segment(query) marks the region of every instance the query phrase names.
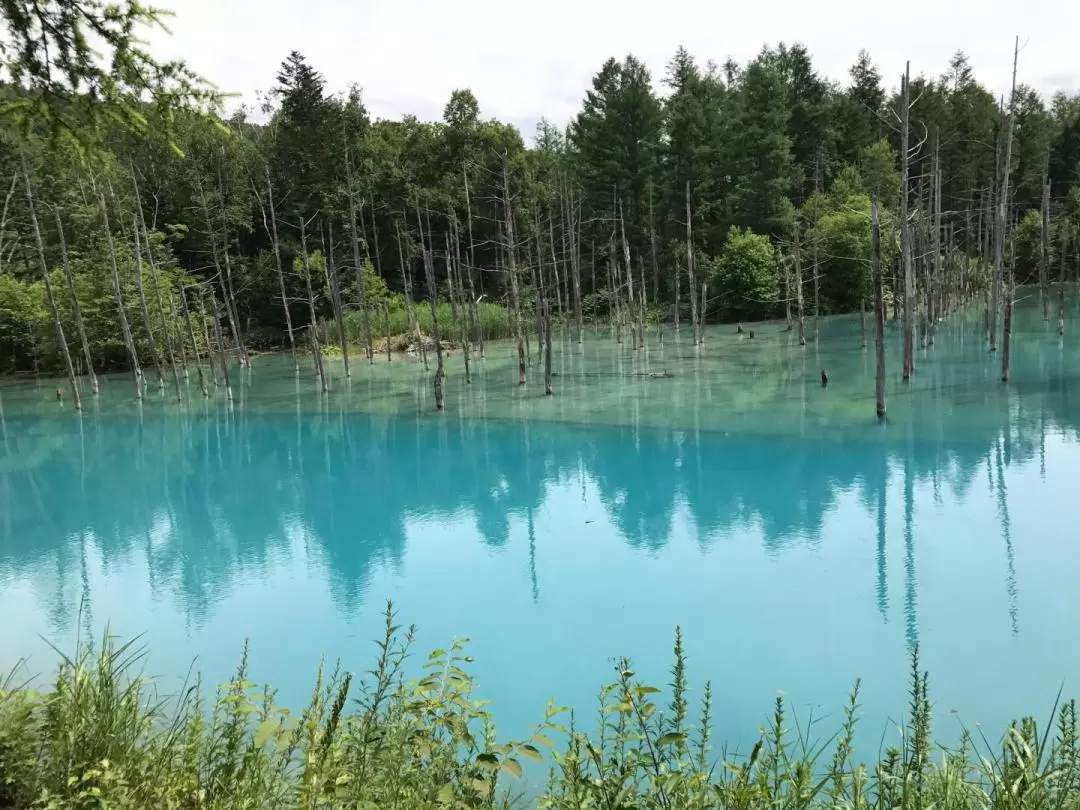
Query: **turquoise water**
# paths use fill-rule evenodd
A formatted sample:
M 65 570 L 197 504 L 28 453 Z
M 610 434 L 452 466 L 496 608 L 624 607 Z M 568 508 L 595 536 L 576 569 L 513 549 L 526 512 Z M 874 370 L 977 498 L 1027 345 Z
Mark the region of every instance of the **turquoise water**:
M 136 406 L 129 376 L 109 377 L 81 417 L 55 401 L 56 381 L 0 385 L 0 669 L 27 657 L 32 671 L 49 671 L 54 660 L 47 641 L 69 651 L 81 629 L 145 635 L 149 669 L 176 683 L 194 661 L 210 684 L 228 678 L 249 638 L 254 679 L 277 684 L 283 703 L 305 702 L 320 655 L 358 671 L 369 664 L 387 598 L 417 629 L 421 652 L 468 635 L 481 697 L 491 698 L 502 735 L 515 736 L 540 719 L 549 696 L 589 714 L 616 655 L 632 656 L 642 676 L 666 684 L 674 626 L 683 626 L 695 690 L 712 678 L 719 738 L 747 748 L 781 688 L 803 720 L 823 715 L 829 731 L 856 676 L 863 679 L 862 705 L 871 756 L 888 722 L 903 715 L 910 646 L 919 643 L 943 736 L 960 721 L 997 731 L 1017 713 L 1047 714 L 1059 687 L 1080 694 L 1080 649 L 1070 641 L 1080 613 L 1080 549 L 1073 535 L 1075 482 L 1080 470 L 1080 312 L 1072 298 L 1064 341 L 1026 299 L 1017 311 L 1012 383 L 1001 385 L 999 358 L 986 352 L 978 315 L 940 326 L 934 347 L 920 350 L 912 384 L 899 383 L 899 333 L 890 325 L 889 423 L 873 419 L 873 353 L 861 350 L 857 318 L 823 319 L 820 341 L 802 349 L 777 325 L 758 325 L 752 343 L 716 326 L 700 351 L 669 330 L 643 353 L 599 335 L 555 347 L 555 396 L 544 397 L 540 369 L 519 389 L 513 347 L 493 344 L 466 386 L 458 353 L 448 359 L 447 412 L 434 412 L 428 374 L 415 362 L 353 362 L 353 378 L 344 380 L 337 360 L 329 397 L 319 395 L 307 357 L 298 382 L 288 358 L 258 358 L 251 373 L 234 369 L 235 403 L 201 399 L 193 372 L 187 402 L 154 392 Z

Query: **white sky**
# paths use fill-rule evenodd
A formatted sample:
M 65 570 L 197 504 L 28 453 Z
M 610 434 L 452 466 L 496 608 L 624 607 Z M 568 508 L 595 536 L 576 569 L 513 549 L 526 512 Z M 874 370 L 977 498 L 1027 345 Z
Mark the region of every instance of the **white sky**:
M 179 56 L 226 91 L 239 93 L 241 102 L 256 106 L 256 92 L 271 89 L 281 60 L 297 49 L 325 76 L 330 92 L 344 90 L 351 81 L 360 84 L 368 110 L 376 117 L 397 117 L 410 112 L 425 120 L 438 119 L 453 88 L 468 87 L 477 95 L 483 118 L 495 117 L 517 125 L 529 143 L 541 115 L 561 125 L 574 117 L 592 77 L 607 57 L 634 54 L 646 63 L 658 85 L 668 61 L 681 43 L 703 64 L 710 58 L 721 64 L 729 56 L 743 64 L 766 43 L 801 42 L 807 46 L 820 73 L 843 82 L 861 47 L 868 50 L 891 88 L 908 58 L 914 74 L 940 75 L 957 48 L 966 51 L 980 81 L 998 94 L 1008 91 L 1014 34 L 1021 37 L 1019 79 L 1048 95 L 1056 90 L 1080 91 L 1076 36 L 1080 28 L 1080 2 L 1069 0 L 1031 0 L 1023 5 L 1002 0 L 906 0 L 898 4 L 872 0 L 763 0 L 737 3 L 712 0 L 547 0 L 527 3 L 507 0 L 161 0 L 175 11 L 171 38 L 152 37 L 153 50 L 161 56 Z M 895 8 L 904 10 L 903 19 L 895 20 Z

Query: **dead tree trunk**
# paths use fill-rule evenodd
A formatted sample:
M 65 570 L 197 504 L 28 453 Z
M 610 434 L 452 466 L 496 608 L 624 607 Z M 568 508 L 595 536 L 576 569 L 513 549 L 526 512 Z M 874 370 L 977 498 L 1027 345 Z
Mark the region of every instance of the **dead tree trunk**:
M 403 287 L 408 330 L 414 333 L 422 360 L 427 369 L 426 354 L 423 347 L 423 338 L 418 319 L 415 314 L 412 301 L 412 282 L 411 275 L 408 271 L 402 241 L 400 223 L 395 222 L 395 229 Z
M 935 143 L 932 174 L 933 192 L 933 218 L 931 238 L 931 250 L 933 262 L 933 281 L 927 288 L 928 325 L 927 332 L 927 342 L 929 346 L 934 346 L 936 323 L 939 316 L 939 296 L 944 284 L 942 258 L 941 232 L 942 226 L 942 192 L 940 158 L 940 137 L 935 133 Z
M 463 289 L 461 276 L 460 255 L 460 249 L 456 247 L 453 255 L 451 251 L 452 240 L 456 246 L 456 230 L 453 218 L 448 216 L 449 230 L 444 235 L 446 255 L 446 263 L 448 276 L 453 276 L 456 264 L 457 284 L 450 287 L 452 296 L 456 295 L 458 299 L 463 299 Z M 461 310 L 464 316 L 464 322 L 461 327 L 461 344 L 467 385 L 471 384 L 470 354 L 469 349 L 470 314 L 471 310 L 465 305 L 463 300 L 459 300 Z M 455 234 L 454 240 L 451 233 Z
M 583 342 L 584 334 L 582 304 L 581 268 L 578 227 L 578 217 L 575 210 L 572 187 L 567 183 L 567 196 L 566 203 L 569 235 L 571 270 L 573 277 L 574 309 L 577 332 L 577 341 L 580 346 Z
M 1048 287 L 1049 265 L 1049 237 L 1050 224 L 1049 220 L 1050 184 L 1048 177 L 1049 153 L 1044 167 L 1040 222 L 1040 242 L 1039 275 L 1040 295 L 1044 323 L 1049 321 L 1049 291 Z
M 436 409 L 440 411 L 444 409 L 444 362 L 437 308 L 437 290 L 434 272 L 434 265 L 432 251 L 429 245 L 422 245 L 425 272 L 429 294 L 429 300 L 433 323 L 433 335 L 436 351 L 437 365 L 434 380 L 434 392 Z M 419 220 L 419 208 L 417 214 Z
M 695 345 L 699 345 L 701 341 L 699 318 L 696 295 L 697 291 L 695 273 L 695 254 L 693 244 L 692 229 L 690 184 L 687 180 L 685 193 L 686 201 L 686 247 L 687 267 L 691 308 L 693 339 Z
M 220 162 L 218 168 L 218 175 L 219 195 L 221 203 L 222 241 L 222 251 L 225 269 L 224 292 L 223 296 L 226 310 L 240 354 L 240 365 L 250 367 L 250 363 L 240 319 L 231 270 L 231 261 L 229 255 L 229 230 L 226 215 L 226 200 Z M 224 159 L 224 147 L 221 153 Z
M 321 349 L 318 336 L 318 325 L 313 290 L 311 282 L 310 263 L 306 243 L 306 223 L 301 219 L 300 225 L 302 265 L 309 305 L 309 316 L 310 320 L 309 333 L 316 372 L 320 380 L 322 393 L 327 393 L 329 389 L 324 367 Z
M 227 402 L 233 402 L 233 392 L 230 379 L 226 352 L 222 335 L 220 321 L 220 313 L 216 296 L 211 286 L 208 292 L 212 306 L 212 319 L 215 338 L 218 346 L 219 354 L 219 358 L 223 380 L 225 386 Z
M 351 164 L 348 154 L 346 154 L 347 195 L 348 199 L 350 232 L 350 238 L 354 268 L 357 275 L 358 295 L 358 302 L 364 323 L 367 355 L 369 363 L 373 363 L 374 356 L 372 330 L 366 294 L 366 289 L 364 277 L 364 266 L 361 261 L 359 245 L 359 225 L 357 219 L 357 211 Z
M 1015 42 L 1013 67 L 1007 131 L 1005 142 L 1005 156 L 998 212 L 998 232 L 995 257 L 995 279 L 998 284 L 1002 283 L 1004 272 L 1004 244 L 1007 225 L 1009 192 L 1015 116 L 1016 80 L 1019 39 L 1017 35 Z M 1002 355 L 1002 381 L 1007 383 L 1010 373 L 1009 364 L 1010 360 L 1009 343 L 1011 336 L 1012 290 L 1010 281 L 1005 290 L 1005 318 L 1004 351 Z
M 628 313 L 631 325 L 634 321 L 635 296 L 634 294 L 633 271 L 629 244 L 626 233 L 621 197 L 618 201 L 618 215 L 623 248 L 623 266 L 625 270 L 627 279 Z M 632 348 L 639 349 L 639 344 L 633 340 L 633 326 L 632 328 Z
M 799 223 L 796 218 L 795 227 L 795 279 L 797 310 L 797 335 L 799 346 L 806 345 L 802 270 L 801 247 L 801 236 Z
M 503 157 L 503 186 L 507 265 L 511 280 L 512 297 L 514 309 L 515 328 L 518 347 L 519 369 L 519 385 L 526 385 L 526 364 L 517 272 L 516 249 L 514 234 L 514 218 L 512 209 L 509 182 L 508 159 L 504 152 Z
M 860 298 L 860 331 L 861 347 L 864 351 L 867 347 L 868 341 L 867 333 L 866 310 L 866 306 L 865 295 Z
M 474 272 L 476 268 L 475 245 L 473 237 L 471 202 L 467 173 L 463 164 L 463 173 L 469 245 L 469 284 L 471 305 L 473 309 L 476 327 L 479 352 L 481 360 L 485 357 L 485 351 L 483 329 L 483 324 L 478 311 L 478 301 L 474 284 Z
M 268 165 L 265 169 L 269 214 L 263 213 L 264 228 L 271 239 L 279 285 L 281 299 L 284 312 L 290 351 L 293 361 L 295 374 L 299 374 L 299 360 L 296 350 L 294 331 L 291 317 L 290 304 L 286 289 L 284 270 L 276 221 L 276 212 L 270 175 Z
M 872 200 L 872 274 L 874 293 L 876 373 L 875 382 L 876 414 L 879 420 L 884 420 L 886 416 L 885 381 L 886 370 L 885 363 L 885 313 L 884 290 L 881 261 L 879 210 L 877 194 L 875 193 Z
M 92 393 L 97 396 L 99 392 L 99 383 L 94 368 L 88 340 L 86 334 L 73 276 L 68 257 L 64 232 L 59 208 L 54 209 L 61 252 L 61 258 L 68 290 L 71 301 L 73 314 L 84 358 L 87 365 L 87 372 L 91 381 Z
M 386 347 L 387 362 L 391 364 L 392 360 L 391 334 L 390 327 L 390 309 L 389 302 L 384 300 L 383 305 L 385 321 Z
M 1016 253 L 1015 252 L 1015 236 L 1010 241 L 1010 269 L 1004 281 L 1004 300 L 1002 350 L 1002 382 L 1008 383 L 1010 375 L 1011 339 Z
M 103 220 L 103 228 L 106 238 L 111 266 L 115 301 L 117 306 L 122 335 L 129 354 L 136 388 L 136 399 L 142 401 L 142 371 L 140 366 L 137 352 L 124 307 L 117 260 L 117 256 L 107 212 L 107 206 L 103 192 L 99 197 L 99 207 Z
M 901 86 L 901 196 L 900 213 L 901 243 L 904 283 L 903 364 L 903 382 L 909 382 L 914 362 L 914 299 L 915 293 L 913 243 L 909 218 L 910 149 L 909 145 L 911 100 L 910 99 L 910 63 L 907 63 Z
M 549 396 L 553 394 L 552 383 L 552 365 L 551 310 L 550 303 L 546 297 L 544 301 L 545 317 L 545 325 L 546 337 L 544 349 L 545 389 L 545 394 Z
M 703 282 L 701 288 L 701 298 L 699 310 L 700 320 L 700 333 L 699 344 L 704 345 L 704 334 L 707 321 L 707 282 Z
M 344 321 L 339 278 L 333 252 L 333 238 L 332 221 L 328 221 L 327 253 L 324 258 L 330 283 L 332 302 L 342 353 L 344 372 L 346 379 L 351 378 L 348 353 L 348 341 Z
M 75 409 L 81 411 L 81 399 L 74 368 L 58 310 L 53 293 L 42 237 L 36 212 L 30 177 L 25 157 L 23 157 L 22 165 L 26 191 L 26 198 L 37 249 L 41 274 L 60 350 L 65 363 Z
M 372 256 L 376 273 L 381 278 L 383 278 L 381 267 L 380 247 L 379 243 L 377 222 L 375 214 L 374 194 L 372 192 L 369 199 L 369 207 L 371 219 L 372 235 L 372 248 L 373 246 Z
M 215 364 L 214 351 L 209 328 L 209 320 L 206 313 L 205 307 L 204 296 L 206 291 L 199 287 L 197 289 L 198 294 L 197 298 L 199 306 L 199 315 L 204 339 L 207 349 L 208 361 L 208 365 L 210 372 L 210 379 L 215 388 L 219 385 L 218 378 L 218 374 Z M 210 291 L 212 295 L 212 285 L 209 285 Z M 231 387 L 229 390 L 231 396 Z
M 195 363 L 199 378 L 200 385 L 204 398 L 209 396 L 208 388 L 199 357 L 198 347 L 193 326 L 187 301 L 185 288 L 181 285 L 180 290 L 183 311 L 188 330 Z
M 1059 283 L 1058 287 L 1059 297 L 1058 328 L 1059 336 L 1063 336 L 1065 332 L 1065 321 L 1064 317 L 1065 309 L 1065 273 L 1066 255 L 1068 244 L 1068 235 L 1066 222 L 1063 219 L 1059 225 L 1061 232 L 1061 248 L 1059 260 Z
M 143 267 L 141 247 L 141 239 L 137 215 L 134 219 L 134 239 L 136 266 L 136 281 L 144 327 L 146 329 L 149 347 L 159 385 L 159 389 L 164 390 L 165 384 L 161 368 L 156 341 L 148 310 L 143 281 Z

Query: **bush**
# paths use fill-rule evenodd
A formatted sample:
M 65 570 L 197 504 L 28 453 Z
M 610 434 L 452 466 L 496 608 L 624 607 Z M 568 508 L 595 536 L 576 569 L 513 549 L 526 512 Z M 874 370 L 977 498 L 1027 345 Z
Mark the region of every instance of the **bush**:
M 600 690 L 602 732 L 585 734 L 565 710 L 551 705 L 530 738 L 497 744 L 492 716 L 476 698 L 462 641 L 429 655 L 418 680 L 403 677 L 414 633 L 399 627 L 389 604 L 374 666 L 355 690 L 351 673 L 320 666 L 308 705 L 296 714 L 274 704 L 274 692 L 249 682 L 246 649 L 234 678 L 218 689 L 212 705 L 204 705 L 198 682 L 172 702 L 158 700 L 149 680 L 137 672 L 141 653 L 106 636 L 96 653 L 85 648 L 62 660 L 50 691 L 43 693 L 0 683 L 0 806 L 22 808 L 370 808 L 509 807 L 526 759 L 552 762 L 539 807 L 557 810 L 576 808 L 715 808 L 817 810 L 931 810 L 1078 808 L 1080 783 L 1075 700 L 1054 708 L 1055 729 L 1042 729 L 1029 717 L 1007 728 L 999 750 L 980 736 L 986 749 L 981 755 L 965 731 L 957 748 L 947 750 L 931 742 L 927 680 L 913 651 L 909 716 L 895 744 L 884 750 L 878 762 L 858 763 L 854 757 L 860 683 L 856 682 L 835 736 L 815 744 L 808 728 L 791 727 L 784 696 L 777 697 L 767 726 L 745 757 L 713 746 L 711 687 L 707 681 L 692 720 L 681 634 L 676 628 L 672 679 L 664 705 L 661 690 L 638 680 L 628 659 L 616 662 L 614 680 Z
M 724 320 L 753 320 L 766 318 L 774 313 L 779 296 L 779 254 L 766 236 L 733 226 L 719 256 L 712 264 L 709 283 L 711 305 L 708 312 L 717 314 Z

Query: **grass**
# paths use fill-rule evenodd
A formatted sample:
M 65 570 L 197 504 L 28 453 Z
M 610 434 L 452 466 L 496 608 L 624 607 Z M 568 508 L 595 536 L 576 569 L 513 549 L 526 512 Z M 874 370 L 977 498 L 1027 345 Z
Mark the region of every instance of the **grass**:
M 543 808 L 765 808 L 966 810 L 972 808 L 1061 810 L 1080 806 L 1080 768 L 1074 700 L 1054 707 L 1052 723 L 1041 729 L 1028 717 L 1009 727 L 997 743 L 965 733 L 955 750 L 933 744 L 926 677 L 913 654 L 909 718 L 879 762 L 854 762 L 859 686 L 856 682 L 837 734 L 816 742 L 789 722 L 783 696 L 777 697 L 769 726 L 745 757 L 713 749 L 711 688 L 706 682 L 700 704 L 692 710 L 687 701 L 686 663 L 680 632 L 676 631 L 671 682 L 664 690 L 639 682 L 628 660 L 617 661 L 613 681 L 601 689 L 597 732 L 585 734 L 572 714 L 553 705 L 528 739 L 498 743 L 490 711 L 474 694 L 464 640 L 429 654 L 417 679 L 404 677 L 414 633 L 397 625 L 390 605 L 372 669 L 356 683 L 350 673 L 320 669 L 308 705 L 297 715 L 275 705 L 274 692 L 248 681 L 246 649 L 234 678 L 206 704 L 199 682 L 164 700 L 141 670 L 142 654 L 131 643 L 120 645 L 107 635 L 96 650 L 88 646 L 61 660 L 50 689 L 40 692 L 10 678 L 0 686 L 0 808 L 488 808 L 535 804 Z M 548 764 L 547 786 L 527 801 L 519 780 L 528 759 Z
M 513 321 L 511 312 L 499 304 L 483 301 L 476 308 L 485 341 L 511 337 L 513 333 Z M 458 307 L 458 319 L 454 319 L 451 304 L 441 301 L 437 306 L 441 337 L 456 344 L 460 344 L 465 327 L 466 315 L 464 307 Z M 353 311 L 345 314 L 346 337 L 350 345 L 363 346 L 366 340 L 364 317 L 360 312 Z M 389 334 L 395 336 L 412 335 L 405 309 L 392 306 L 389 313 Z M 434 328 L 430 306 L 426 301 L 414 304 L 413 310 L 421 331 L 426 336 L 434 335 Z M 383 312 L 373 313 L 371 319 L 373 340 L 377 342 L 385 339 L 387 332 L 386 316 Z M 330 342 L 338 343 L 336 327 L 332 322 L 325 322 L 322 331 Z M 475 332 L 472 341 L 476 342 Z

